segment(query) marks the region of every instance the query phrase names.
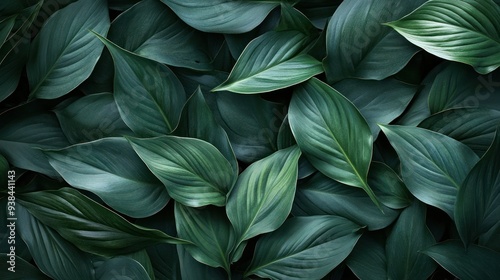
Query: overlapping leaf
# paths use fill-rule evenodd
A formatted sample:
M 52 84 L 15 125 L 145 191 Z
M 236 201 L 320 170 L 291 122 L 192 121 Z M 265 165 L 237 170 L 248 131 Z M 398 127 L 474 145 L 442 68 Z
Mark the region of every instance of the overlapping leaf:
M 95 272 L 95 279 L 98 280 L 114 279 L 119 278 L 143 279 L 151 279 L 146 270 L 140 263 L 135 260 L 131 258 L 119 256 L 108 260 L 99 265 Z

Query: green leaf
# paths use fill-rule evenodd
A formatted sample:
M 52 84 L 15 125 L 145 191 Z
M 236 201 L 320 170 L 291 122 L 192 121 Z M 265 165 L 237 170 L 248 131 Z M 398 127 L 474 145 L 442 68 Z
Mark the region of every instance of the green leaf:
M 0 50 L 0 57 L 6 57 L 0 64 L 0 102 L 4 100 L 12 94 L 16 89 L 19 83 L 21 77 L 22 71 L 28 58 L 30 43 L 29 39 L 24 39 L 18 42 L 17 50 L 11 50 L 7 42 Z
M 58 176 L 57 172 L 51 167 L 47 159 L 40 148 L 47 149 L 54 149 L 66 147 L 69 143 L 63 133 L 56 117 L 52 112 L 46 110 L 43 103 L 37 102 L 31 102 L 26 104 L 16 107 L 5 112 L 0 115 L 0 122 L 2 125 L 0 128 L 0 151 L 11 164 L 17 167 L 38 172 L 53 177 Z
M 458 191 L 455 209 L 455 222 L 460 236 L 466 247 L 470 244 L 475 241 L 478 236 L 491 230 L 500 227 L 500 197 L 500 126 L 498 126 L 495 136 L 489 149 L 468 174 Z
M 486 248 L 475 245 L 471 245 L 466 250 L 458 240 L 450 240 L 435 245 L 422 252 L 431 257 L 444 268 L 460 279 L 465 280 L 473 280 L 477 279 L 494 280 L 499 279 L 500 275 L 500 268 L 498 264 L 500 263 L 500 253 L 491 250 Z
M 146 249 L 145 249 L 131 253 L 123 255 L 121 256 L 129 258 L 138 262 L 143 268 L 147 273 L 148 275 L 151 280 L 155 279 L 155 277 L 151 261 L 147 252 Z M 176 245 L 171 245 L 174 246 Z
M 223 280 L 228 279 L 227 274 L 224 270 L 220 268 L 218 269 L 205 265 L 195 260 L 187 251 L 184 246 L 178 245 L 177 248 L 178 252 L 181 271 L 181 277 L 176 279 L 191 279 L 208 280 L 219 279 Z
M 147 246 L 159 243 L 166 243 L 175 244 L 186 243 L 186 241 L 170 236 L 160 231 L 149 229 L 132 224 L 118 215 L 92 200 L 81 194 L 77 191 L 69 188 L 63 188 L 58 190 L 34 192 L 17 196 L 18 201 L 23 206 L 36 218 L 45 225 L 57 231 L 61 236 L 75 245 L 81 250 L 95 254 L 106 256 L 131 253 L 142 249 Z
M 87 142 L 107 137 L 130 135 L 135 135 L 125 124 L 121 118 L 112 94 L 108 93 L 102 93 L 100 94 L 94 94 L 82 97 L 72 102 L 65 107 L 56 109 L 55 112 L 65 135 L 72 144 Z
M 108 39 L 123 48 L 141 56 L 165 64 L 180 67 L 184 67 L 199 70 L 212 70 L 210 54 L 208 52 L 208 39 L 205 34 L 194 29 L 183 22 L 170 8 L 156 0 L 147 0 L 140 2 L 118 16 L 113 22 L 108 34 Z
M 385 280 L 389 279 L 387 275 L 387 258 L 385 252 L 385 239 L 378 238 L 367 233 L 365 233 L 358 241 L 352 252 L 346 260 L 346 263 L 353 273 L 360 279 Z
M 174 133 L 179 136 L 196 138 L 203 140 L 212 144 L 221 152 L 231 165 L 236 174 L 238 171 L 238 165 L 232 148 L 227 135 L 223 128 L 218 124 L 213 114 L 206 101 L 200 88 L 198 88 L 185 104 L 179 124 Z
M 16 223 L 19 228 L 19 232 L 20 236 L 27 245 L 35 262 L 40 270 L 54 279 L 91 279 L 93 275 L 93 268 L 91 259 L 89 255 L 77 249 L 75 246 L 64 239 L 54 230 L 41 223 L 36 219 L 22 206 L 16 205 L 16 213 L 18 219 Z
M 325 176 L 320 173 L 316 173 L 311 178 L 304 182 L 299 183 L 294 201 L 292 213 L 296 216 L 331 215 L 342 216 L 360 225 L 368 226 L 368 230 L 375 230 L 382 229 L 388 226 L 397 218 L 398 212 L 384 206 L 381 206 L 384 212 L 383 214 L 376 205 L 372 203 L 370 199 L 365 192 L 360 189 L 344 185 Z
M 328 24 L 326 37 L 327 55 L 324 61 L 325 71 L 329 82 L 336 82 L 346 78 L 356 78 L 382 80 L 398 72 L 405 66 L 418 50 L 391 29 L 380 24 L 389 20 L 395 20 L 411 11 L 424 1 L 402 2 L 398 0 L 363 1 L 353 0 L 347 0 L 342 2 L 336 10 Z
M 436 264 L 428 257 L 420 253 L 420 251 L 427 248 L 435 243 L 434 237 L 427 227 L 425 222 L 426 218 L 426 206 L 416 201 L 403 211 L 392 229 L 387 239 L 386 245 L 387 263 L 387 271 L 388 279 L 427 279 L 433 272 L 436 268 Z
M 326 24 L 337 8 L 342 1 L 343 0 L 308 0 L 306 1 L 299 1 L 295 6 L 295 8 L 301 11 L 313 24 L 316 28 L 321 29 L 325 28 Z
M 370 168 L 368 176 L 368 181 L 370 185 L 382 204 L 394 209 L 401 209 L 410 205 L 413 199 L 413 198 L 403 182 L 400 178 L 390 167 L 383 163 L 373 161 Z
M 372 155 L 373 139 L 370 129 L 364 118 L 351 102 L 334 89 L 317 79 L 314 78 L 296 87 L 290 105 L 288 117 L 292 131 L 299 146 L 313 166 L 327 176 L 342 183 L 356 187 L 363 188 L 374 202 L 379 205 L 376 197 L 368 185 L 367 176 Z
M 251 41 L 240 56 L 227 80 L 212 91 L 221 91 L 225 90 L 239 93 L 250 94 L 273 91 L 300 83 L 324 71 L 320 62 L 306 54 L 300 54 L 310 41 L 309 37 L 298 31 L 293 30 L 289 31 L 271 31 L 266 33 Z
M 211 204 L 219 206 L 225 205 L 226 201 L 226 195 L 230 191 L 236 180 L 236 174 L 228 161 L 224 157 L 214 146 L 209 143 L 199 139 L 170 136 L 164 136 L 149 139 L 127 138 L 135 151 L 148 167 L 163 183 L 166 187 L 170 196 L 177 201 L 187 206 L 195 207 L 199 207 Z
M 401 115 L 410 102 L 416 92 L 417 88 L 413 86 L 400 82 L 392 78 L 379 81 L 367 81 L 355 79 L 346 79 L 333 85 L 333 87 L 341 93 L 355 105 L 366 120 L 375 140 L 380 130 L 377 124 L 388 124 Z
M 265 158 L 255 162 L 241 173 L 233 189 L 230 193 L 227 200 L 226 211 L 228 217 L 234 227 L 240 243 L 257 235 L 275 230 L 284 222 L 290 212 L 295 192 L 298 169 L 298 160 L 301 154 L 300 150 L 295 146 L 286 149 L 280 150 Z
M 45 275 L 36 267 L 22 258 L 18 256 L 16 256 L 15 272 L 7 271 L 8 266 L 5 270 L 0 271 L 0 275 L 3 280 L 12 280 L 25 279 L 44 280 L 48 280 L 52 279 Z M 10 257 L 5 253 L 0 253 L 0 262 L 4 263 L 9 263 Z
M 290 3 L 282 2 L 280 9 L 281 14 L 279 23 L 275 30 L 278 31 L 290 30 L 294 30 L 299 31 L 306 35 L 316 35 L 317 31 L 315 27 L 307 17 L 300 11 L 293 7 Z
M 470 170 L 478 160 L 477 155 L 469 148 L 463 144 L 455 140 L 444 135 L 421 128 L 398 126 L 381 126 L 381 128 L 398 154 L 401 161 L 401 172 L 403 180 L 411 193 L 422 202 L 436 207 L 444 211 L 451 217 L 453 216 L 457 191 Z
M 287 221 L 277 230 L 261 238 L 257 243 L 253 259 L 247 271 L 246 276 L 255 274 L 261 277 L 276 279 L 320 279 L 343 261 L 351 252 L 354 246 L 361 235 L 360 226 L 342 217 L 330 216 L 315 216 L 311 217 L 295 217 Z
M 479 1 L 471 0 L 463 0 L 459 2 L 451 0 L 430 0 L 408 15 L 396 21 L 387 24 L 394 29 L 412 43 L 422 48 L 428 52 L 443 59 L 465 63 L 473 66 L 480 74 L 487 74 L 500 66 L 500 35 L 498 31 L 500 27 L 500 7 L 490 0 Z
M 185 22 L 195 28 L 204 32 L 223 33 L 242 33 L 250 31 L 262 22 L 270 11 L 279 4 L 254 1 L 215 0 L 207 0 L 203 1 L 193 0 L 160 0 L 167 5 Z
M 150 216 L 161 210 L 167 203 L 169 199 L 167 191 L 161 182 L 151 173 L 126 140 L 122 138 L 107 138 L 72 146 L 64 149 L 45 151 L 50 163 L 59 174 L 73 187 L 92 192 L 99 196 L 104 202 L 117 211 L 132 217 L 145 217 Z
M 170 69 L 160 63 L 138 56 L 123 49 L 99 35 L 95 34 L 107 47 L 113 58 L 115 67 L 114 88 L 114 95 L 117 106 L 123 121 L 138 135 L 145 137 L 159 136 L 171 133 L 177 125 L 185 99 L 185 94 L 182 85 Z
M 0 21 L 0 47 L 2 47 L 5 42 L 9 36 L 9 35 L 11 31 L 14 26 L 16 19 L 17 15 L 13 15 L 11 16 L 10 16 L 1 20 Z
M 424 128 L 435 131 L 448 136 L 466 145 L 480 156 L 484 154 L 491 144 L 494 137 L 496 126 L 500 124 L 500 111 L 483 108 L 459 108 L 442 111 L 422 121 L 418 126 Z
M 103 263 L 97 267 L 95 274 L 95 280 L 120 279 L 151 279 L 145 269 L 140 263 L 133 259 L 128 257 L 119 256 L 108 260 Z
M 184 206 L 176 202 L 175 207 L 175 217 L 177 230 L 180 238 L 191 241 L 194 245 L 184 245 L 186 249 L 194 258 L 200 262 L 213 267 L 222 267 L 228 272 L 230 272 L 231 254 L 237 242 L 233 227 L 225 215 L 224 209 L 214 208 L 197 209 Z
M 52 99 L 67 94 L 89 77 L 101 53 L 103 48 L 97 39 L 88 30 L 93 30 L 101 34 L 106 34 L 110 25 L 106 2 L 102 0 L 81 0 L 71 4 L 57 12 L 46 22 L 38 35 L 33 42 L 27 67 L 27 71 L 30 88 L 30 98 L 36 98 Z

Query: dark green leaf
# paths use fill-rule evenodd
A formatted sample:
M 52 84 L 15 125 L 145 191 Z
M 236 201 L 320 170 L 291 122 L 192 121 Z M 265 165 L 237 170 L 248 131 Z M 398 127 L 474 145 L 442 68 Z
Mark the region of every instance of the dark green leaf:
M 239 239 L 238 243 L 263 233 L 269 232 L 278 228 L 285 220 L 289 214 L 292 207 L 293 198 L 295 193 L 298 168 L 298 160 L 301 154 L 300 150 L 295 146 L 286 149 L 280 150 L 265 158 L 256 162 L 251 165 L 241 173 L 233 189 L 229 194 L 226 209 L 227 215 L 233 226 Z
M 262 237 L 257 243 L 253 259 L 246 273 L 247 276 L 255 274 L 261 277 L 276 279 L 320 279 L 343 261 L 351 252 L 354 246 L 361 235 L 360 229 L 361 227 L 342 217 L 330 216 L 314 216 L 312 217 L 295 217 L 287 221 L 277 230 Z
M 411 195 L 403 182 L 395 172 L 389 167 L 386 164 L 378 162 L 372 162 L 368 176 L 368 181 L 374 192 L 382 203 L 388 207 L 395 209 L 399 209 L 404 208 L 410 205 L 413 199 Z
M 95 276 L 95 280 L 120 279 L 151 279 L 148 274 L 144 267 L 138 262 L 132 258 L 119 256 L 108 260 L 103 263 L 96 269 Z
M 152 215 L 162 209 L 167 203 L 169 199 L 167 191 L 161 182 L 151 173 L 126 140 L 122 138 L 107 138 L 95 141 L 76 145 L 60 150 L 45 151 L 50 163 L 54 168 L 68 183 L 74 187 L 95 193 L 107 204 L 115 210 L 132 217 L 144 217 Z
M 403 211 L 392 229 L 387 239 L 386 247 L 387 261 L 387 271 L 388 279 L 427 279 L 436 268 L 436 264 L 428 257 L 419 252 L 436 243 L 425 222 L 426 216 L 426 206 L 417 201 Z
M 22 71 L 25 64 L 28 58 L 29 50 L 30 45 L 29 40 L 25 39 L 20 41 L 15 50 L 10 51 L 10 47 L 7 42 L 0 50 L 0 57 L 6 57 L 0 64 L 0 102 L 7 98 L 15 91 L 21 77 Z
M 146 271 L 148 275 L 151 280 L 155 279 L 155 275 L 153 269 L 151 261 L 147 252 L 146 249 L 145 249 L 131 253 L 123 255 L 121 256 L 137 261 L 143 268 Z M 176 245 L 172 245 L 170 246 L 174 246 Z M 160 245 L 155 245 L 158 246 Z
M 346 263 L 355 275 L 360 279 L 385 280 L 389 279 L 387 275 L 387 260 L 385 252 L 385 240 L 373 236 L 369 234 L 365 233 L 360 239 L 347 259 Z
M 383 131 L 397 152 L 401 162 L 401 174 L 406 185 L 412 194 L 421 201 L 425 203 L 436 207 L 444 211 L 451 217 L 453 216 L 457 191 L 467 174 L 477 161 L 478 157 L 472 150 L 463 144 L 455 140 L 444 135 L 421 128 L 398 126 L 381 126 Z
M 19 195 L 18 200 L 28 211 L 45 225 L 57 231 L 61 236 L 75 245 L 81 250 L 95 254 L 109 256 L 134 252 L 142 249 L 147 246 L 159 243 L 168 243 L 173 244 L 186 243 L 186 241 L 172 237 L 160 231 L 149 229 L 132 224 L 94 201 L 81 194 L 78 191 L 68 188 L 52 191 L 42 191 Z
M 236 174 L 228 161 L 224 157 L 214 146 L 207 142 L 193 138 L 187 138 L 171 136 L 165 136 L 149 139 L 127 138 L 131 144 L 135 151 L 148 167 L 163 183 L 166 187 L 171 197 L 177 201 L 187 206 L 198 207 L 211 204 L 219 206 L 225 205 L 226 201 L 226 195 L 231 189 L 236 180 Z
M 18 256 L 16 256 L 16 268 L 13 270 L 16 272 L 7 271 L 7 267 L 0 272 L 1 279 L 6 280 L 16 280 L 20 279 L 33 280 L 48 280 L 52 279 L 45 275 L 36 267 Z M 3 264 L 7 263 L 8 264 L 11 258 L 5 253 L 0 253 L 0 260 Z
M 500 253 L 475 245 L 471 245 L 466 250 L 458 240 L 450 240 L 435 245 L 425 250 L 424 253 L 431 257 L 443 267 L 461 280 L 474 280 L 478 279 L 491 280 L 495 280 L 500 278 Z
M 107 47 L 113 57 L 115 67 L 114 88 L 114 96 L 118 109 L 123 120 L 136 134 L 146 137 L 158 136 L 171 133 L 177 125 L 185 99 L 185 95 L 183 87 L 171 70 L 164 65 L 136 55 L 125 50 L 99 35 L 95 34 Z
M 459 2 L 451 0 L 433 0 L 427 2 L 410 14 L 398 20 L 388 24 L 412 43 L 432 54 L 445 59 L 465 63 L 473 66 L 480 73 L 485 74 L 494 70 L 500 66 L 500 35 L 498 31 L 500 27 L 500 7 L 490 0 L 479 1 L 471 0 L 463 0 Z
M 10 16 L 1 20 L 0 21 L 0 49 L 9 36 L 9 35 L 11 31 L 14 26 L 16 19 L 17 15 L 14 15 Z
M 101 34 L 107 34 L 110 24 L 105 0 L 81 0 L 71 4 L 57 12 L 46 22 L 38 35 L 33 42 L 27 67 L 27 72 L 30 85 L 30 97 L 49 99 L 57 98 L 68 93 L 89 77 L 101 53 L 103 48 L 98 39 L 93 36 L 88 30 L 93 30 Z
M 316 28 L 322 29 L 326 27 L 326 24 L 336 9 L 343 0 L 303 0 L 298 3 L 294 6 L 296 8 L 306 15 L 309 20 L 313 23 Z
M 282 1 L 281 6 L 281 14 L 279 23 L 275 30 L 278 31 L 290 30 L 294 30 L 299 31 L 306 35 L 318 33 L 315 27 L 307 17 L 301 12 L 288 3 Z
M 181 279 L 212 280 L 217 279 L 223 280 L 228 279 L 227 275 L 222 268 L 217 269 L 203 264 L 195 260 L 187 251 L 184 246 L 178 245 L 177 247 L 178 251 L 182 277 L 178 278 Z
M 370 129 L 366 121 L 354 105 L 347 99 L 334 89 L 317 79 L 314 78 L 296 87 L 290 105 L 288 117 L 292 131 L 299 146 L 313 166 L 327 176 L 342 183 L 356 187 L 363 188 L 374 202 L 378 205 L 377 199 L 368 185 L 367 176 L 372 155 L 373 139 Z

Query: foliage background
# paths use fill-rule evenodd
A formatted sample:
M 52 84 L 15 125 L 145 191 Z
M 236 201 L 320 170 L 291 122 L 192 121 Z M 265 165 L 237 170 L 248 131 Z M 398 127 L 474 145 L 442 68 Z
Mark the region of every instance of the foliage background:
M 500 279 L 500 70 L 500 2 L 489 0 L 430 0 L 408 1 L 386 0 L 303 1 L 153 0 L 8 0 L 0 2 L 0 174 L 15 170 L 16 190 L 8 187 L 7 176 L 2 175 L 0 245 L 3 265 L 11 259 L 7 217 L 16 217 L 16 274 L 1 268 L 1 279 L 247 279 L 267 278 L 278 279 Z

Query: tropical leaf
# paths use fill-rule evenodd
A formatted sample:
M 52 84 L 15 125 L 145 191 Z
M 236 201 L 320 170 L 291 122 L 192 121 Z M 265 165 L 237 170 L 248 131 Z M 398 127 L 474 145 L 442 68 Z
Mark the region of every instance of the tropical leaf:
M 99 280 L 127 278 L 136 279 L 151 279 L 148 274 L 146 270 L 140 263 L 135 260 L 131 258 L 119 256 L 108 260 L 98 266 L 95 272 L 95 279 Z
M 500 66 L 500 35 L 498 31 L 500 27 L 500 7 L 491 0 L 478 1 L 470 0 L 463 0 L 459 2 L 451 0 L 432 0 L 427 2 L 410 14 L 396 21 L 387 24 L 394 29 L 412 43 L 432 54 L 442 58 L 472 65 L 480 74 L 487 74 Z
M 179 256 L 180 267 L 181 271 L 181 279 L 195 279 L 206 280 L 219 279 L 223 280 L 228 279 L 227 274 L 222 268 L 214 268 L 203 264 L 195 260 L 187 251 L 184 246 L 178 245 L 177 248 Z
M 377 235 L 373 236 L 369 234 L 365 233 L 358 241 L 352 252 L 346 260 L 346 264 L 359 279 L 363 279 L 384 280 L 388 279 L 387 272 L 387 259 L 385 251 L 385 240 L 381 238 L 377 238 Z
M 11 271 L 5 272 L 8 268 L 1 272 L 0 271 L 0 276 L 5 280 L 16 280 L 21 278 L 24 279 L 50 280 L 51 279 L 44 274 L 36 267 L 22 258 L 16 255 L 16 267 L 12 273 Z M 0 261 L 3 263 L 9 263 L 10 257 L 5 253 L 0 253 Z
M 361 235 L 360 226 L 342 217 L 330 216 L 314 216 L 312 217 L 296 217 L 287 221 L 277 230 L 262 237 L 257 243 L 253 259 L 247 271 L 246 276 L 254 274 L 263 277 L 275 279 L 320 279 L 344 260 L 352 250 Z
M 21 78 L 23 68 L 28 58 L 30 45 L 29 40 L 24 40 L 20 41 L 17 46 L 17 51 L 12 51 L 7 42 L 0 50 L 0 57 L 4 57 L 3 61 L 0 64 L 0 102 L 4 100 L 12 94 L 16 89 L 18 85 Z
M 57 12 L 46 22 L 38 35 L 33 42 L 27 66 L 27 71 L 30 87 L 30 98 L 37 98 L 52 99 L 67 94 L 89 77 L 101 53 L 103 48 L 98 39 L 91 34 L 89 30 L 105 35 L 110 25 L 108 13 L 106 7 L 106 0 L 81 0 L 71 4 Z
M 165 136 L 148 139 L 127 138 L 135 151 L 156 177 L 160 179 L 166 187 L 170 196 L 177 201 L 187 206 L 195 207 L 199 207 L 211 204 L 219 206 L 225 205 L 226 201 L 226 195 L 230 191 L 236 180 L 236 175 L 230 164 L 218 150 L 211 144 L 201 140 L 193 138 L 187 138 L 171 136 Z
M 413 199 L 412 196 L 399 176 L 388 166 L 386 164 L 374 161 L 371 165 L 368 176 L 368 181 L 374 192 L 382 204 L 393 209 L 401 209 L 410 205 Z

